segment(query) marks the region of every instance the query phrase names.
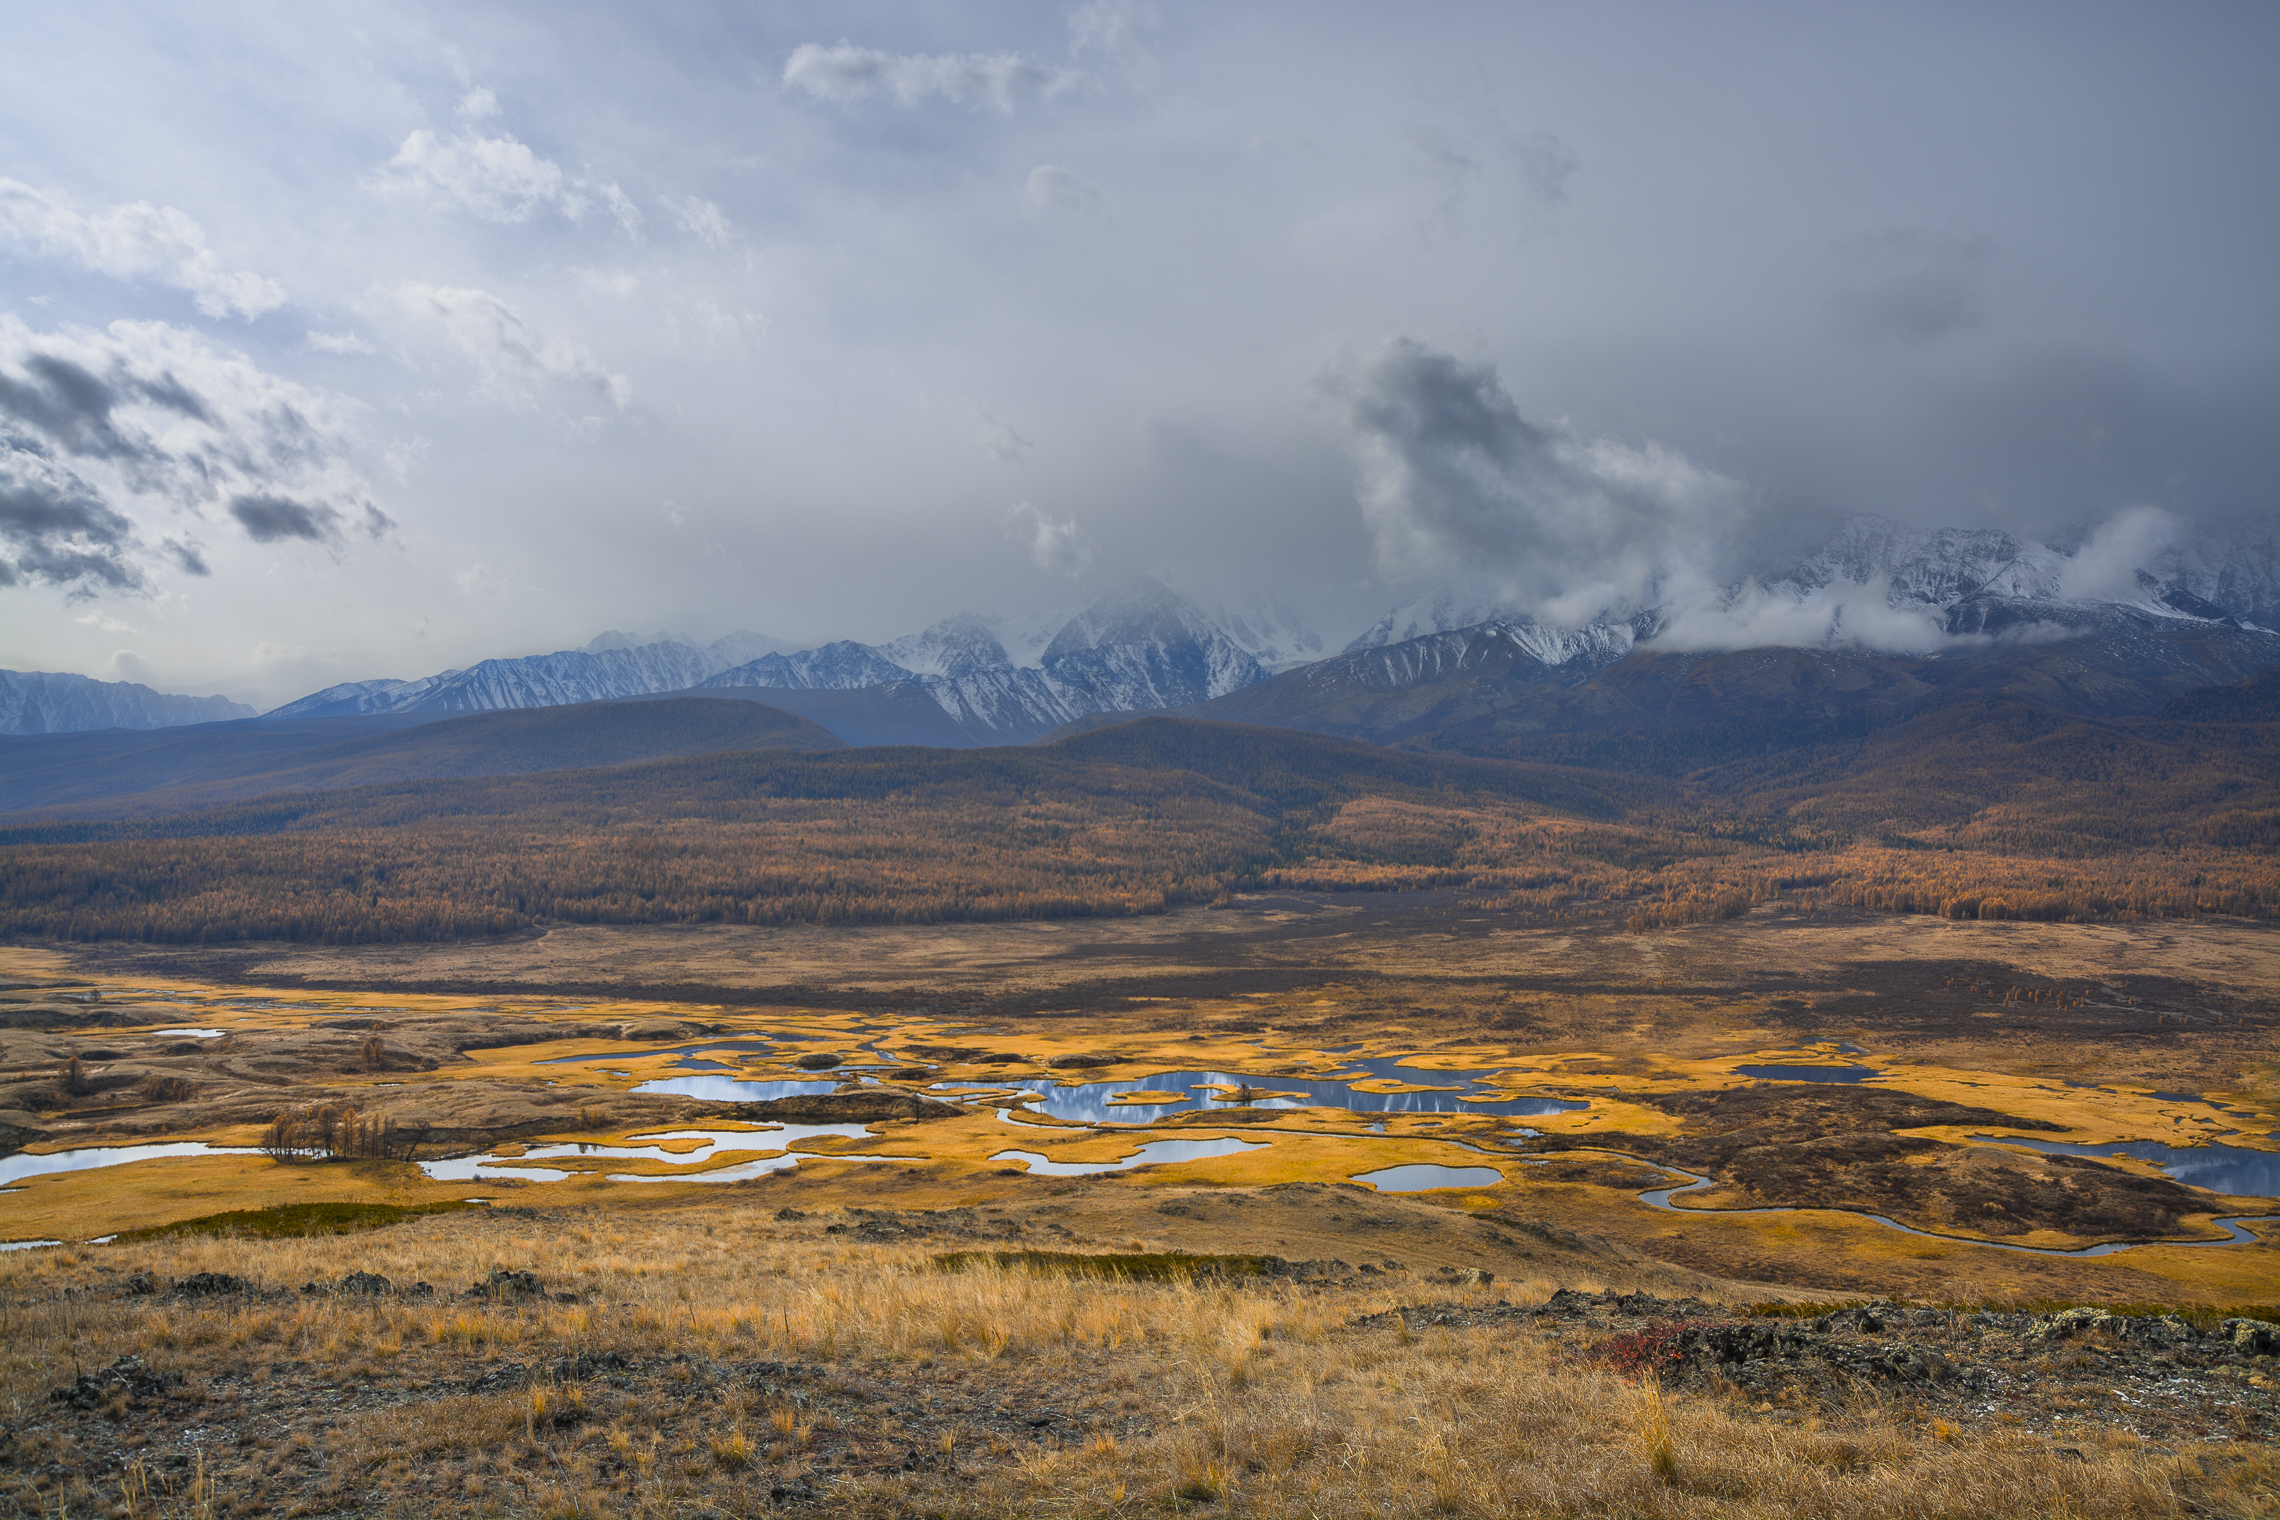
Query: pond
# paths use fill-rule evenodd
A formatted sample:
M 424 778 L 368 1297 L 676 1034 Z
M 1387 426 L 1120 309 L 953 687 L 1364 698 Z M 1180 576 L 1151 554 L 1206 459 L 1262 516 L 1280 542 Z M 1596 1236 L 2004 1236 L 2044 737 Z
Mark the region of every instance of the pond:
M 1057 1162 L 1037 1152 L 1014 1150 L 1001 1151 L 988 1158 L 996 1162 L 1021 1161 L 1032 1176 L 1081 1176 L 1128 1170 L 1142 1166 L 1209 1159 L 1265 1148 L 1267 1142 L 1255 1142 L 1229 1137 L 1204 1140 L 1170 1140 L 1145 1143 L 1123 1159 L 1109 1163 Z
M 0 1158 L 0 1187 L 37 1176 L 88 1170 L 167 1158 L 264 1154 L 258 1147 L 213 1146 L 203 1142 L 187 1141 L 125 1146 L 89 1148 L 42 1154 L 20 1153 Z
M 1502 1182 L 1502 1172 L 1490 1167 L 1453 1167 L 1436 1164 L 1406 1164 L 1354 1176 L 1350 1180 L 1370 1185 L 1381 1193 L 1410 1193 L 1447 1188 L 1484 1188 Z
M 1744 1065 L 1734 1068 L 1738 1074 L 1762 1080 L 1852 1084 L 1876 1078 L 1882 1074 L 1875 1069 L 1866 1067 L 1792 1064 Z
M 2103 1159 L 2120 1156 L 2151 1162 L 2175 1181 L 2218 1194 L 2254 1197 L 2280 1196 L 2280 1154 L 2213 1143 L 2194 1147 L 2175 1147 L 2153 1142 L 2118 1142 L 2088 1145 L 2008 1136 L 1972 1135 L 1973 1143 L 2024 1147 L 2043 1153 Z
M 520 1156 L 502 1156 L 494 1153 L 419 1162 L 420 1170 L 433 1181 L 454 1181 L 516 1179 L 558 1182 L 576 1174 L 571 1171 L 526 1164 L 560 1159 L 649 1160 L 676 1167 L 699 1167 L 723 1154 L 735 1152 L 783 1152 L 798 1141 L 824 1136 L 858 1139 L 870 1136 L 867 1128 L 858 1124 L 820 1125 L 789 1124 L 754 1130 L 683 1130 L 631 1136 L 631 1140 L 656 1143 L 616 1145 L 594 1142 L 569 1142 L 528 1147 Z M 611 1180 L 737 1180 L 722 1174 L 759 1175 L 740 1167 L 694 1175 L 624 1174 Z M 780 1170 L 797 1164 L 799 1157 L 778 1155 L 759 1170 Z M 698 1142 L 694 1149 L 668 1150 L 666 1142 Z
M 2070 1249 L 2032 1247 L 1973 1237 L 1937 1233 L 1916 1229 L 1883 1215 L 1861 1210 L 1828 1207 L 1827 1211 L 1847 1213 L 1900 1233 L 1925 1239 L 1981 1246 L 2013 1253 L 2056 1257 L 2099 1258 L 2150 1245 L 2214 1247 L 2254 1243 L 2258 1237 L 2244 1227 L 2244 1220 L 2259 1222 L 2271 1216 L 2240 1216 L 2216 1219 L 2211 1222 L 2225 1232 L 2227 1239 L 2215 1241 L 2117 1241 Z M 1671 1202 L 1675 1196 L 1714 1186 L 1714 1179 L 1663 1163 L 1649 1163 L 1691 1180 L 1682 1185 L 1649 1190 L 1638 1195 L 1641 1202 L 1664 1212 L 1716 1215 L 1776 1214 L 1814 1211 L 1808 1208 L 1777 1206 L 1741 1209 L 1685 1209 Z
M 1540 1097 L 1513 1098 L 1481 1083 L 1500 1068 L 1465 1071 L 1425 1071 L 1389 1058 L 1347 1062 L 1338 1074 L 1325 1078 L 1214 1071 L 1174 1071 L 1108 1081 L 1067 1083 L 1051 1078 L 1020 1079 L 1002 1083 L 935 1083 L 935 1089 L 1012 1090 L 1036 1095 L 1025 1107 L 1061 1120 L 1094 1124 L 1149 1124 L 1167 1115 L 1239 1104 L 1274 1109 L 1325 1107 L 1370 1113 L 1439 1113 L 1502 1116 L 1534 1116 L 1587 1109 L 1587 1102 Z M 1388 1093 L 1358 1090 L 1354 1083 L 1385 1079 L 1422 1086 L 1426 1090 Z M 1128 1093 L 1187 1093 L 1168 1103 L 1116 1103 L 1111 1100 Z M 1245 1100 L 1232 1095 L 1247 1091 L 1254 1095 Z
M 683 1077 L 662 1078 L 636 1084 L 632 1090 L 638 1093 L 667 1093 L 725 1102 L 753 1102 L 834 1092 L 841 1086 L 841 1079 L 800 1081 L 778 1080 L 750 1080 L 718 1075 L 694 1075 Z

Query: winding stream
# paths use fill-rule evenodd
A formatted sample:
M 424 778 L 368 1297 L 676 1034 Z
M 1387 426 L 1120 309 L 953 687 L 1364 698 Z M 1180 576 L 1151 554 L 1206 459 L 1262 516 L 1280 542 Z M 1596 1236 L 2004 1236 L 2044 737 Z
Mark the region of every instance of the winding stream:
M 1916 1229 L 1881 1214 L 1836 1206 L 1770 1206 L 1742 1209 L 1687 1209 L 1672 1203 L 1675 1196 L 1712 1187 L 1716 1179 L 1660 1162 L 1644 1162 L 1658 1169 L 1692 1179 L 1683 1185 L 1649 1190 L 1637 1195 L 1640 1201 L 1660 1211 L 1704 1217 L 1812 1212 L 1839 1212 L 1866 1219 L 1898 1232 L 1920 1238 L 2042 1256 L 2084 1258 L 2108 1256 L 2147 1246 L 2216 1247 L 2252 1243 L 2258 1238 L 2243 1224 L 2280 1219 L 2280 1215 L 2242 1216 L 2212 1220 L 2229 1238 L 2212 1241 L 2157 1240 L 2109 1242 L 2073 1249 L 2029 1247 L 1976 1237 L 1945 1234 Z M 1621 1152 L 1604 1152 L 1631 1160 L 1644 1161 Z

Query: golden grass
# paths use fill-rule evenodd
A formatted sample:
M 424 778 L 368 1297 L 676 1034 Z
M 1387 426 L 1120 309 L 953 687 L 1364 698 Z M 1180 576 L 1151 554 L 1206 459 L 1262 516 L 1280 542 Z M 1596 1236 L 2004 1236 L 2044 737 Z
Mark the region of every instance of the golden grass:
M 1354 1316 L 1388 1307 L 1385 1290 L 1322 1293 L 1266 1282 L 1209 1285 L 930 1269 L 921 1252 L 773 1233 L 753 1209 L 632 1221 L 596 1213 L 533 1228 L 511 1220 L 427 1219 L 375 1235 L 266 1242 L 210 1240 L 44 1253 L 0 1263 L 0 1420 L 57 1463 L 74 1454 L 46 1424 L 46 1388 L 126 1351 L 185 1378 L 196 1422 L 211 1433 L 247 1429 L 246 1390 L 359 1387 L 387 1397 L 341 1420 L 296 1416 L 245 1441 L 212 1440 L 206 1466 L 164 1475 L 145 1463 L 100 1486 L 24 1457 L 0 1471 L 0 1504 L 29 1513 L 119 1511 L 136 1517 L 277 1513 L 296 1503 L 332 1512 L 655 1516 L 765 1510 L 771 1484 L 807 1483 L 815 1513 L 1112 1516 L 1203 1506 L 1259 1517 L 1350 1515 L 1805 1517 L 2153 1516 L 2262 1513 L 2280 1493 L 2280 1464 L 2254 1444 L 2205 1443 L 2186 1456 L 2158 1455 L 2125 1431 L 2083 1426 L 2058 1437 L 2010 1425 L 1933 1420 L 1866 1394 L 1835 1410 L 1774 1412 L 1740 1398 L 1645 1387 L 1571 1358 L 1556 1339 L 1524 1327 L 1460 1333 L 1427 1325 L 1348 1330 Z M 463 1393 L 463 1380 L 487 1368 L 614 1350 L 642 1367 L 791 1361 L 840 1379 L 962 1378 L 979 1410 L 1000 1399 L 1101 1397 L 1122 1415 L 1050 1438 L 945 1429 L 917 1468 L 826 1466 L 825 1445 L 896 1451 L 895 1406 L 874 1424 L 741 1386 L 654 1381 L 634 1391 L 549 1376 L 495 1392 Z M 132 1268 L 230 1271 L 279 1288 L 360 1268 L 453 1288 L 496 1266 L 536 1263 L 585 1302 L 517 1305 L 303 1297 L 185 1302 L 78 1292 Z M 1520 1300 L 1551 1291 L 1544 1280 L 1499 1289 Z M 1490 1293 L 1436 1288 L 1435 1296 L 1486 1303 Z

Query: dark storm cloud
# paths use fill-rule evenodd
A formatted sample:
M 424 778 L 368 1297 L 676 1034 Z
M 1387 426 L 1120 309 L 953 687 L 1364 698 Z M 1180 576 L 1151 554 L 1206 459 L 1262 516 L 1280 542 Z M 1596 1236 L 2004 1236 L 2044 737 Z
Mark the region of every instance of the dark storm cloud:
M 141 576 L 127 557 L 136 544 L 132 521 L 109 508 L 85 481 L 53 460 L 33 442 L 0 431 L 0 546 L 0 586 L 30 581 L 65 586 L 94 584 L 121 591 L 141 586 Z
M 204 558 L 201 546 L 194 541 L 168 539 L 160 546 L 165 555 L 187 574 L 203 577 L 212 575 L 211 568 Z
M 302 539 L 317 542 L 330 540 L 338 536 L 339 513 L 327 507 L 309 505 L 280 496 L 262 495 L 242 495 L 231 499 L 229 512 L 256 542 L 268 543 L 286 539 Z
M 12 553 L 8 585 L 32 581 L 136 591 L 147 589 L 145 569 L 166 566 L 192 576 L 213 571 L 194 537 L 145 535 L 151 512 L 197 517 L 219 505 L 257 542 L 338 542 L 349 514 L 375 540 L 392 531 L 392 521 L 364 497 L 346 461 L 343 431 L 331 403 L 185 331 L 162 323 L 116 323 L 103 332 L 68 329 L 40 335 L 0 313 L 0 534 Z
M 1359 470 L 1359 498 L 1375 535 L 1379 564 L 1390 573 L 1484 574 L 1500 581 L 1514 598 L 1556 618 L 1584 617 L 1638 600 L 1729 529 L 1743 504 L 1741 486 L 1653 442 L 1638 447 L 1524 419 L 1491 363 L 1473 363 L 1399 337 L 1325 378 L 1324 388 L 1339 405 Z
M 49 438 L 72 455 L 114 458 L 133 454 L 136 448 L 121 436 L 111 419 L 116 397 L 111 387 L 82 366 L 51 354 L 33 353 L 22 362 L 26 378 L 17 380 L 0 371 L 0 414 L 12 417 Z

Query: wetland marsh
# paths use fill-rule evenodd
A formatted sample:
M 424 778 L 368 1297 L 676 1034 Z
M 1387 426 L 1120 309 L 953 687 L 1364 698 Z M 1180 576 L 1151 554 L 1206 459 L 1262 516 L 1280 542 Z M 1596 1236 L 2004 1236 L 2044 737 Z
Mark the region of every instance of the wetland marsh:
M 0 950 L 0 1118 L 15 1146 L 0 1168 L 1 1286 L 29 1304 L 51 1283 L 181 1278 L 198 1261 L 260 1279 L 265 1247 L 129 1245 L 132 1232 L 240 1211 L 482 1203 L 475 1211 L 388 1227 L 370 1240 L 490 1241 L 479 1269 L 543 1267 L 550 1254 L 518 1235 L 666 1230 L 672 1240 L 811 1241 L 805 1272 L 917 1271 L 914 1244 L 974 1239 L 1155 1261 L 1260 1260 L 1323 1327 L 1450 1300 L 1451 1283 L 1500 1284 L 1464 1302 L 1529 1304 L 1564 1286 L 1632 1285 L 1711 1306 L 1854 1297 L 2233 1306 L 2280 1300 L 2274 1063 L 2275 936 L 2259 928 L 1956 925 L 1924 920 L 1756 921 L 1636 934 L 1507 929 L 1457 903 L 1365 904 L 1326 898 L 1299 910 L 1199 910 L 1148 921 L 859 931 L 576 931 L 422 951 L 246 947 L 193 960 L 124 947 Z M 779 1440 L 754 1459 L 797 1506 L 861 1487 L 815 1445 Z M 277 1157 L 278 1115 L 329 1116 L 340 1157 Z M 984 1488 L 1038 1453 L 1002 1440 L 948 1466 Z M 469 1380 L 514 1357 L 503 1327 L 453 1352 Z M 1184 1426 L 1165 1411 L 1116 1439 L 1162 1455 Z M 1996 1002 L 1971 989 L 2033 981 L 2066 995 Z M 1996 1440 L 1995 1406 L 1968 1416 Z

